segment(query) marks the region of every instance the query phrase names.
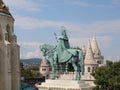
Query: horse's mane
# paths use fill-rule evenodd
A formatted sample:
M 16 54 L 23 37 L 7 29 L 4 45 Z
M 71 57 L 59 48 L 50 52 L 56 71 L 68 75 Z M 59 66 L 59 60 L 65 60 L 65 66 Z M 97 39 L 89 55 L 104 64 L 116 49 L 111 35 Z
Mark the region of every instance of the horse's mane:
M 51 50 L 55 49 L 55 46 L 48 44 L 43 44 L 42 46 L 49 50 Z
M 56 47 L 52 45 L 48 44 L 44 44 L 40 46 L 40 48 L 44 48 L 46 52 L 48 55 L 52 55 L 53 53 L 56 49 Z

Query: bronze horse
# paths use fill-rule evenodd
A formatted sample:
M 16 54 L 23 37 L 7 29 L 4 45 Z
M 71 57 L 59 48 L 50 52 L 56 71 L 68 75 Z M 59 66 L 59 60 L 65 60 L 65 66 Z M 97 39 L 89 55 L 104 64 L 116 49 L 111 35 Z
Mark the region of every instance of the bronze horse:
M 81 50 L 73 49 L 64 49 L 63 51 L 59 52 L 57 51 L 57 47 L 47 44 L 44 44 L 40 46 L 40 49 L 43 55 L 48 57 L 48 61 L 49 60 L 52 67 L 52 79 L 55 79 L 56 77 L 55 75 L 57 67 L 59 64 L 65 64 L 66 66 L 66 73 L 68 69 L 67 65 L 68 67 L 68 63 L 71 63 L 73 67 L 76 74 L 74 79 L 76 80 L 80 80 L 80 73 L 81 71 L 83 75 L 84 73 L 84 64 L 83 55 Z

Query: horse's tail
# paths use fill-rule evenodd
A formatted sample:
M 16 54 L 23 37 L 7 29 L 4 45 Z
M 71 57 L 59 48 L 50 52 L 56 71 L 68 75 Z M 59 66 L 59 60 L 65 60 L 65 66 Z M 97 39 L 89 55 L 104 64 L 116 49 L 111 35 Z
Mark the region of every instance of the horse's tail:
M 84 61 L 83 54 L 81 50 L 79 50 L 79 57 L 80 67 L 82 74 L 83 76 L 84 74 Z

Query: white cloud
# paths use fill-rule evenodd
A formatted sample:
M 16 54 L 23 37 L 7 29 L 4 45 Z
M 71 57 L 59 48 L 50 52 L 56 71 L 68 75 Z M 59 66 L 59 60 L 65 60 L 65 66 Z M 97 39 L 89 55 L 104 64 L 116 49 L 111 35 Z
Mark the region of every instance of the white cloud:
M 112 0 L 113 5 L 120 5 L 120 0 Z
M 78 1 L 74 1 L 73 4 L 76 5 L 83 7 L 90 7 L 92 5 L 90 3 L 86 2 Z
M 52 21 L 44 20 L 39 20 L 27 17 L 23 17 L 17 16 L 18 21 L 17 19 L 16 24 L 17 22 L 16 26 L 17 26 L 28 29 L 28 30 L 32 29 L 30 30 L 37 28 L 39 28 L 40 31 L 40 28 L 56 27 L 60 28 L 61 26 L 65 26 L 67 30 L 71 30 L 72 32 L 72 37 L 70 37 L 71 46 L 80 46 L 84 44 L 86 44 L 87 41 L 92 37 L 91 35 L 97 34 L 112 33 L 118 33 L 120 32 L 119 27 L 120 29 L 120 20 L 115 20 L 103 21 L 99 21 L 87 24 L 81 24 L 77 23 L 65 22 Z M 109 47 L 109 44 L 111 40 L 111 37 L 105 36 L 97 38 L 100 39 L 100 46 L 101 46 L 105 48 Z
M 21 49 L 20 52 L 21 50 L 20 57 L 21 58 L 26 58 L 24 59 L 33 58 L 40 58 L 42 56 L 40 51 L 39 46 L 43 43 L 35 42 L 18 42 L 18 44 L 19 44 L 21 48 L 19 49 Z
M 21 47 L 21 51 L 20 58 L 28 59 L 29 58 L 41 58 L 42 56 L 41 52 L 40 51 L 39 46 L 43 44 L 42 43 L 36 42 L 19 42 L 19 44 Z M 88 37 L 84 38 L 76 37 L 77 38 L 72 37 L 74 38 L 70 37 L 69 40 L 71 47 L 78 47 L 76 46 L 81 47 L 84 45 L 87 47 L 88 43 L 88 41 L 92 39 L 92 37 L 90 38 L 86 38 Z M 108 48 L 112 39 L 110 38 L 112 37 L 104 36 L 95 37 L 97 38 L 97 41 L 100 49 L 103 48 L 101 49 Z M 22 51 L 26 51 L 27 52 L 22 52 Z
M 27 47 L 38 47 L 43 43 L 35 42 L 18 42 L 20 46 Z
M 92 40 L 93 37 L 88 38 L 86 37 L 80 38 L 82 37 L 78 37 L 74 38 L 69 38 L 69 39 L 71 46 L 76 47 L 77 46 L 82 47 L 84 45 L 87 47 L 89 40 Z M 112 39 L 111 37 L 107 36 L 96 36 L 97 40 L 98 43 L 100 47 L 104 48 L 108 48 Z M 103 43 L 104 43 L 104 44 L 103 45 Z
M 82 7 L 91 7 L 91 6 L 95 8 L 101 8 L 105 7 L 103 8 L 107 7 L 111 8 L 112 7 L 120 7 L 120 0 L 111 0 L 113 1 L 109 0 L 108 1 L 108 3 L 104 3 L 100 4 L 100 3 L 86 2 L 83 0 L 84 1 L 78 0 L 71 0 L 71 4 L 74 5 L 76 5 Z M 68 1 L 69 1 L 70 0 L 68 0 Z
M 98 33 L 96 32 L 103 33 L 109 33 L 120 32 L 119 27 L 120 29 L 120 20 L 109 20 L 107 21 L 100 21 L 89 24 L 87 26 L 85 29 L 89 30 L 93 31 L 91 32 L 95 32 Z M 91 30 L 91 29 L 92 29 L 93 30 Z
M 28 52 L 23 54 L 23 53 L 20 54 L 20 58 L 23 59 L 36 58 L 41 58 L 41 54 L 39 50 L 38 49 L 34 51 L 30 51 Z
M 118 20 L 112 20 L 100 21 L 94 22 L 83 24 L 71 22 L 61 22 L 57 21 L 43 20 L 39 20 L 34 18 L 28 17 L 24 17 L 17 15 L 15 16 L 16 20 L 15 26 L 20 27 L 27 30 L 32 30 L 36 29 L 41 30 L 45 28 L 51 28 L 49 27 L 56 28 L 56 27 L 59 28 L 62 26 L 65 26 L 67 30 L 72 30 L 69 32 L 72 32 L 72 37 L 70 37 L 70 45 L 73 46 L 80 46 L 80 47 L 85 44 L 86 46 L 88 42 L 88 41 L 92 36 L 90 35 L 97 34 L 95 35 L 101 34 L 105 34 L 120 33 L 120 22 L 119 18 Z M 34 42 L 22 42 L 21 44 L 20 42 L 21 48 L 26 49 L 26 52 L 25 53 L 21 53 L 21 58 L 39 57 L 41 56 L 41 54 L 39 50 L 39 45 L 42 43 Z M 100 37 L 96 37 L 98 38 L 99 46 L 103 49 L 108 48 L 112 39 L 112 37 L 104 36 Z
M 75 38 L 69 38 L 70 45 L 73 47 L 77 47 L 75 46 L 82 47 L 83 45 L 87 45 L 87 43 L 89 39 L 87 38 L 83 38 L 77 37 Z
M 42 9 L 39 7 L 43 5 L 40 3 L 36 3 L 32 0 L 5 0 L 6 4 L 9 4 L 11 7 L 21 9 L 24 11 L 25 10 L 30 11 L 34 11 Z
M 88 7 L 92 6 L 92 4 L 83 0 L 84 1 L 78 0 L 64 0 L 64 3 L 66 3 L 70 5 L 73 5 L 83 7 Z
M 98 36 L 100 37 L 96 37 L 98 41 L 98 44 L 100 44 L 99 47 L 102 47 L 104 50 L 104 48 L 108 48 L 110 45 L 111 40 L 112 42 L 112 37 L 108 36 Z
M 104 33 L 115 33 L 120 32 L 119 27 L 120 29 L 120 20 L 110 20 L 102 21 L 92 22 L 88 24 L 83 24 L 71 22 L 61 22 L 57 21 L 43 20 L 39 20 L 34 18 L 28 17 L 24 17 L 17 15 L 15 16 L 16 20 L 16 23 L 14 24 L 18 27 L 20 27 L 27 30 L 30 30 L 40 28 L 38 29 L 48 28 L 52 27 L 52 28 L 56 27 L 61 28 L 59 27 L 64 26 L 68 29 L 66 30 L 71 30 L 78 31 L 77 33 L 79 32 L 83 34 L 89 34 Z
M 44 20 L 40 20 L 30 17 L 25 17 L 17 15 L 15 15 L 16 21 L 15 25 L 24 29 L 28 29 L 29 30 L 39 28 L 43 28 L 54 27 L 52 28 L 56 27 L 60 28 L 61 26 L 65 26 L 66 28 L 71 30 L 72 29 L 76 28 L 80 28 L 80 26 L 76 24 L 68 22 L 60 22 L 56 21 Z

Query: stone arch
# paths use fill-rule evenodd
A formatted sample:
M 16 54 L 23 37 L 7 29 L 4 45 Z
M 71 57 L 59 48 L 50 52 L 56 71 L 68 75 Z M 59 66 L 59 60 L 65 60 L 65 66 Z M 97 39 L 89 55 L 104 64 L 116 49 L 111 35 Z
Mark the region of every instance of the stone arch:
M 88 72 L 90 72 L 90 67 L 88 67 Z
M 98 59 L 97 63 L 99 64 L 100 63 Z
M 96 71 L 95 70 L 95 67 L 92 67 L 92 72 Z

